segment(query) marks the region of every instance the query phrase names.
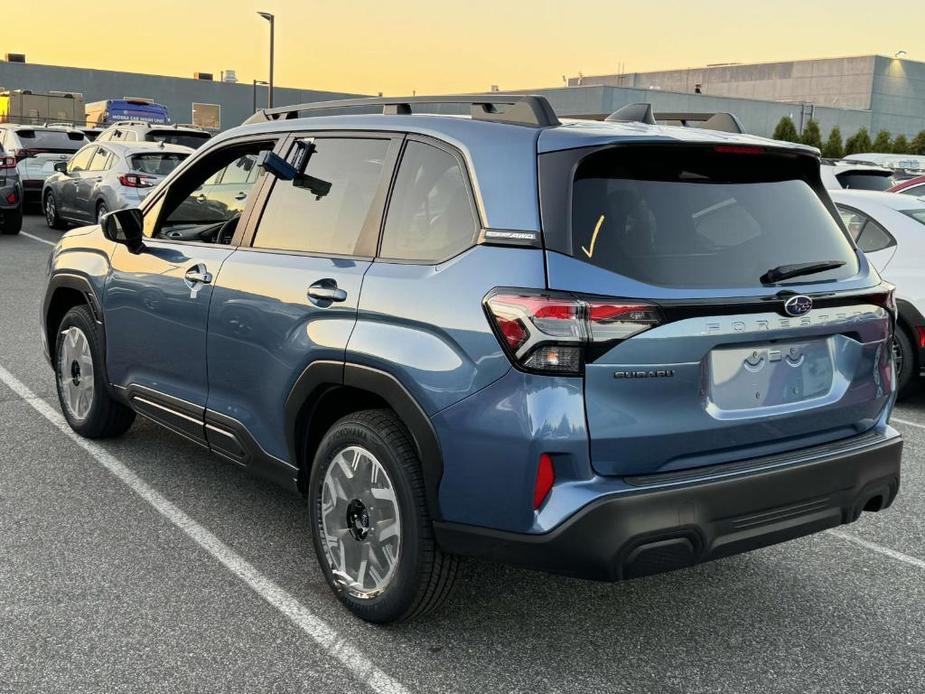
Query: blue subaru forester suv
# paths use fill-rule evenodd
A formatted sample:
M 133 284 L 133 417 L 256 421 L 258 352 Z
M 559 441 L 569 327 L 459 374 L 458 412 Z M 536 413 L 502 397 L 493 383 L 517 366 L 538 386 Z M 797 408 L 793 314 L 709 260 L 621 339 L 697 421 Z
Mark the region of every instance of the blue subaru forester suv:
M 613 581 L 684 567 L 829 528 L 890 506 L 899 488 L 901 437 L 888 424 L 896 387 L 890 345 L 895 313 L 892 292 L 851 241 L 820 181 L 817 150 L 728 132 L 656 125 L 653 119 L 561 122 L 540 96 L 484 96 L 343 101 L 268 110 L 209 142 L 172 173 L 141 205 L 64 235 L 53 253 L 41 323 L 64 414 L 75 431 L 91 439 L 120 435 L 139 413 L 227 459 L 300 492 L 309 502 L 315 551 L 332 590 L 353 613 L 374 623 L 407 620 L 438 606 L 452 587 L 460 555 L 480 556 L 567 575 Z

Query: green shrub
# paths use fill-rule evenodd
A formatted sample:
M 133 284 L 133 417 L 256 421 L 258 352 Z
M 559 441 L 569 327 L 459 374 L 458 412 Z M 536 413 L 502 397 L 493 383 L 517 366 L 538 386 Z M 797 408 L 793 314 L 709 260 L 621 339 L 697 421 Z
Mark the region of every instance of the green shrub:
M 774 131 L 772 138 L 778 140 L 795 143 L 800 143 L 800 137 L 792 120 L 788 115 L 781 118 Z
M 845 146 L 845 155 L 861 153 L 868 153 L 872 151 L 872 144 L 867 128 L 861 128 L 857 133 L 846 141 Z
M 899 134 L 893 141 L 892 152 L 898 154 L 908 154 L 910 151 L 910 146 L 905 134 Z
M 833 127 L 825 144 L 822 149 L 822 155 L 827 158 L 836 159 L 841 159 L 845 154 L 841 132 L 839 126 Z
M 890 132 L 881 129 L 873 143 L 871 151 L 878 153 L 890 153 L 893 151 L 893 147 Z
M 803 144 L 811 146 L 821 150 L 822 148 L 822 142 L 821 133 L 818 122 L 811 118 L 806 124 L 803 132 L 801 136 L 801 141 Z

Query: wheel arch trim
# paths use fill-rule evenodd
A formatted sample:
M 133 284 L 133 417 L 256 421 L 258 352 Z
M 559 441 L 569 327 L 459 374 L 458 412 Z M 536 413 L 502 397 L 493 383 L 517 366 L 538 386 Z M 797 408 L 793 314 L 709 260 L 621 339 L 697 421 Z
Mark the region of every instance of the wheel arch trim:
M 425 485 L 425 494 L 430 514 L 436 520 L 442 518 L 439 509 L 439 487 L 443 471 L 443 463 L 441 450 L 436 432 L 424 410 L 411 394 L 395 376 L 382 370 L 347 362 L 333 361 L 315 361 L 308 365 L 293 385 L 285 403 L 285 416 L 287 443 L 290 459 L 294 462 L 299 460 L 299 434 L 313 415 L 313 409 L 324 392 L 332 387 L 345 386 L 368 392 L 381 398 L 397 415 L 408 431 L 420 461 Z

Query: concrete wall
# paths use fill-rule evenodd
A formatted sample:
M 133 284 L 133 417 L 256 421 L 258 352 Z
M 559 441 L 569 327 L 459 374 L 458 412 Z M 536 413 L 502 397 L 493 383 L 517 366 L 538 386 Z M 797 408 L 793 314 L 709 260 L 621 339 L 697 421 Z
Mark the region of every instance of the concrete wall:
M 872 92 L 872 138 L 881 130 L 886 130 L 895 135 L 903 133 L 910 137 L 925 129 L 925 63 L 881 57 L 877 57 Z
M 871 96 L 877 59 L 873 56 L 743 65 L 729 65 L 621 75 L 582 76 L 581 86 L 609 85 L 647 89 L 654 88 L 670 91 L 692 93 L 700 83 L 703 94 L 775 101 L 808 102 L 821 106 L 867 110 L 871 107 Z M 577 86 L 578 78 L 573 78 L 568 84 Z
M 60 90 L 83 93 L 86 103 L 98 100 L 128 96 L 151 98 L 168 107 L 173 123 L 188 123 L 192 121 L 192 103 L 221 104 L 221 127 L 225 129 L 238 125 L 252 113 L 253 96 L 251 83 L 230 84 L 221 82 L 130 73 L 0 61 L 0 89 L 30 89 L 34 91 Z M 283 88 L 278 86 L 273 89 L 275 106 L 357 96 L 353 94 L 305 89 Z M 266 105 L 266 87 L 258 86 L 258 108 Z
M 765 136 L 771 135 L 781 117 L 791 116 L 799 129 L 801 105 L 746 99 L 730 98 L 655 90 L 599 86 L 595 87 L 568 87 L 534 90 L 529 93 L 542 94 L 548 98 L 558 114 L 563 117 L 600 116 L 609 114 L 621 107 L 631 103 L 646 102 L 651 103 L 655 111 L 731 112 L 737 116 L 749 133 Z M 816 107 L 813 115 L 819 122 L 824 138 L 832 127 L 839 126 L 845 139 L 862 127 L 871 128 L 871 111 Z M 809 117 L 808 109 L 804 117 Z

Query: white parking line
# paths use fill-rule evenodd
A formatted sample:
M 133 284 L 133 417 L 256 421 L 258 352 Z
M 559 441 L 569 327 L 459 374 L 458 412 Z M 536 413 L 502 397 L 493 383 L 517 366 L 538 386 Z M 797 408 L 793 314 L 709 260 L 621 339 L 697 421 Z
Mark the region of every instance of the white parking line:
M 23 236 L 45 244 L 53 246 L 57 244 L 56 243 L 39 237 L 29 233 L 20 231 L 19 235 Z
M 925 569 L 925 560 L 905 554 L 873 542 L 868 541 L 850 533 L 844 531 L 831 529 L 826 532 L 843 540 L 857 545 L 878 553 L 921 569 Z
M 0 380 L 66 436 L 92 456 L 96 461 L 126 485 L 159 513 L 250 587 L 258 595 L 288 618 L 327 653 L 349 670 L 354 677 L 378 694 L 403 694 L 408 691 L 403 685 L 378 668 L 349 641 L 285 590 L 263 575 L 251 564 L 150 486 L 99 444 L 81 437 L 72 431 L 60 413 L 36 395 L 0 365 Z
M 925 429 L 925 424 L 923 424 L 895 417 L 891 417 L 890 422 L 896 422 L 901 424 L 918 428 Z

